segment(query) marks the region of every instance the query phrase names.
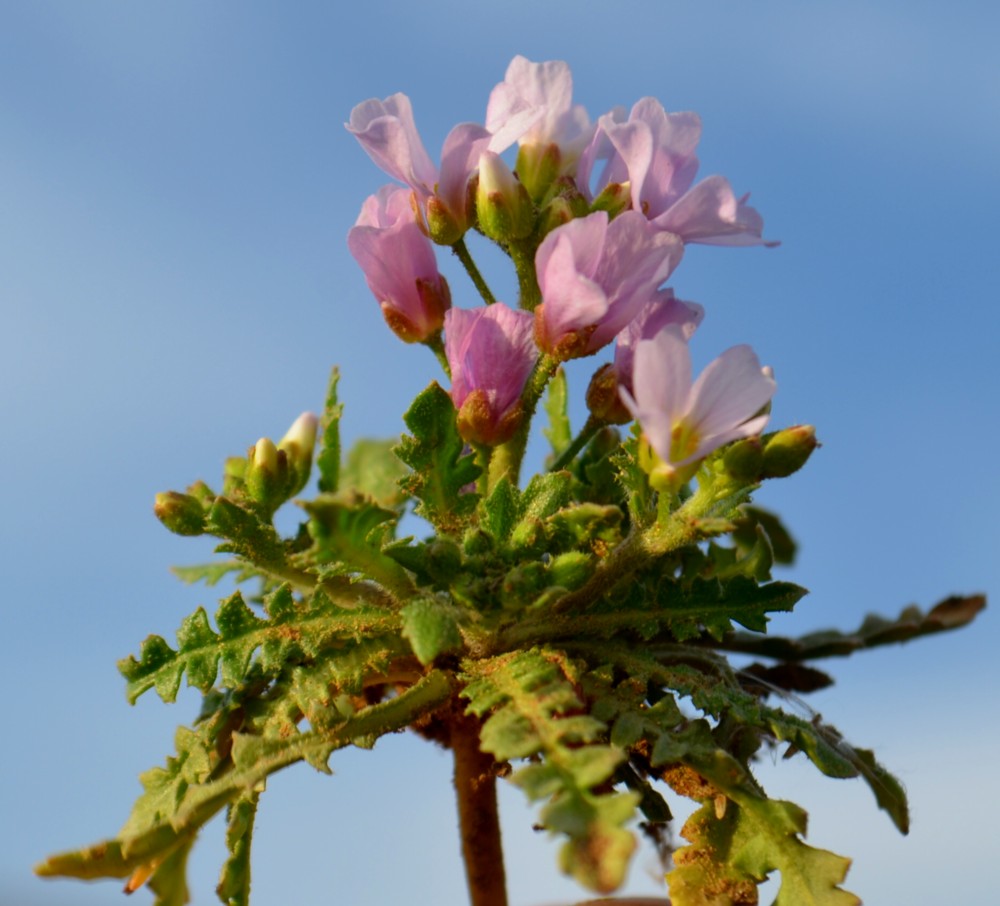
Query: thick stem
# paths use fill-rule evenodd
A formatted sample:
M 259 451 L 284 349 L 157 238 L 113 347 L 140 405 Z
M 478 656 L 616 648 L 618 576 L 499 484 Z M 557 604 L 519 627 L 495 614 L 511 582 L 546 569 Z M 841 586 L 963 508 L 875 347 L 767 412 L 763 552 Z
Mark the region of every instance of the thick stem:
M 457 713 L 451 721 L 451 745 L 454 761 L 454 782 L 457 800 L 461 841 L 471 906 L 508 906 L 496 791 L 496 776 L 494 772 L 494 758 L 480 749 L 480 723 L 476 718 Z

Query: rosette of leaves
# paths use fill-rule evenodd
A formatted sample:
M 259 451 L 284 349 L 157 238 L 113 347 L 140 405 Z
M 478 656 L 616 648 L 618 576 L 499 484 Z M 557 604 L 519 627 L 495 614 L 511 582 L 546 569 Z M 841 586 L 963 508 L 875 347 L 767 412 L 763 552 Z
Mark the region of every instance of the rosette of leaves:
M 84 849 L 53 856 L 37 868 L 41 875 L 125 879 L 129 891 L 148 884 L 160 906 L 189 902 L 185 863 L 204 823 L 224 810 L 228 853 L 216 893 L 224 904 L 250 902 L 250 850 L 256 811 L 270 774 L 301 761 L 324 773 L 336 749 L 373 746 L 384 734 L 409 729 L 453 750 L 459 813 L 471 900 L 477 906 L 506 903 L 495 803 L 495 780 L 505 777 L 539 805 L 538 825 L 561 838 L 560 867 L 592 891 L 611 893 L 623 882 L 639 823 L 652 833 L 670 823 L 672 797 L 687 797 L 700 805 L 681 830 L 688 843 L 674 852 L 667 881 L 674 906 L 756 904 L 758 884 L 780 871 L 779 906 L 847 906 L 860 901 L 842 887 L 849 860 L 805 843 L 805 812 L 793 803 L 770 799 L 752 774 L 760 751 L 781 746 L 833 778 L 862 777 L 900 832 L 908 827 L 904 790 L 867 750 L 851 747 L 833 727 L 782 708 L 785 695 L 806 693 L 832 681 L 808 662 L 964 625 L 984 605 L 981 598 L 952 598 L 925 614 L 910 608 L 897 620 L 870 619 L 854 633 L 828 632 L 794 640 L 765 635 L 769 614 L 791 610 L 805 590 L 770 577 L 773 564 L 790 562 L 795 546 L 777 518 L 748 504 L 756 485 L 726 472 L 724 450 L 704 462 L 694 485 L 671 502 L 660 498 L 636 463 L 635 438 L 603 431 L 565 468 L 536 476 L 522 489 L 506 476 L 489 484 L 457 433 L 452 401 L 436 383 L 419 395 L 405 417 L 408 433 L 397 443 L 366 441 L 342 458 L 335 374 L 328 398 L 318 454 L 318 495 L 300 504 L 305 518 L 291 537 L 281 537 L 272 523 L 273 507 L 258 506 L 231 461 L 220 495 L 198 482 L 187 494 L 204 508 L 190 523 L 219 538 L 223 561 L 179 571 L 184 579 L 212 584 L 228 573 L 244 588 L 223 599 L 211 619 L 202 607 L 181 622 L 174 643 L 153 635 L 119 665 L 130 702 L 150 690 L 170 703 L 183 681 L 204 693 L 201 711 L 192 726 L 179 728 L 166 763 L 142 775 L 143 792 L 117 836 Z M 548 402 L 554 458 L 570 440 L 563 385 L 557 376 Z M 426 539 L 398 538 L 398 522 L 410 506 L 432 527 Z M 753 654 L 768 662 L 736 670 L 725 653 Z

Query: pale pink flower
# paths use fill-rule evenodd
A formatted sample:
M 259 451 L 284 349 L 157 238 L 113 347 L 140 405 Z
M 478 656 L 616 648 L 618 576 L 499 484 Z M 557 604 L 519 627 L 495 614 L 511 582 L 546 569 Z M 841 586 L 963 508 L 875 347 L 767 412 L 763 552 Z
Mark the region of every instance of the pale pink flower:
M 536 339 L 543 350 L 563 360 L 591 354 L 610 342 L 639 312 L 678 264 L 684 249 L 681 241 L 672 234 L 652 229 L 640 212 L 625 212 L 610 222 L 606 212 L 599 212 L 573 220 L 547 234 L 536 254 L 535 263 L 543 304 L 536 309 Z
M 450 303 L 450 292 L 445 278 L 439 273 L 433 246 L 416 221 L 410 201 L 410 190 L 388 185 L 365 201 L 356 224 L 348 233 L 348 247 L 362 269 L 369 287 L 376 298 L 391 329 L 406 342 L 423 342 L 441 329 Z
M 674 233 L 687 242 L 721 245 L 747 245 L 768 244 L 761 237 L 764 222 L 756 210 L 746 204 L 747 196 L 737 199 L 728 181 L 720 176 L 711 176 L 693 186 L 699 163 L 695 153 L 701 132 L 701 121 L 696 113 L 686 112 L 669 114 L 655 98 L 644 98 L 635 104 L 626 121 L 620 109 L 600 118 L 594 138 L 583 154 L 580 165 L 579 188 L 590 197 L 595 197 L 610 184 L 628 182 L 633 210 L 641 210 L 656 228 Z M 600 160 L 606 161 L 599 174 L 594 170 Z
M 704 316 L 704 309 L 698 304 L 677 299 L 672 289 L 666 288 L 658 291 L 654 296 L 616 337 L 613 362 L 601 366 L 591 378 L 586 395 L 587 405 L 592 414 L 608 424 L 626 424 L 632 420 L 632 415 L 623 403 L 619 391 L 620 387 L 631 392 L 635 346 L 641 340 L 651 338 L 668 325 L 677 325 L 686 340 L 690 340 Z
M 530 313 L 512 309 L 499 301 L 492 305 L 471 310 L 451 309 L 445 314 L 445 350 L 451 373 L 451 396 L 458 412 L 458 428 L 465 441 L 493 446 L 505 442 L 514 434 L 522 418 L 520 396 L 538 357 L 538 351 L 533 340 L 533 321 Z
M 519 54 L 509 63 L 504 81 L 495 86 L 491 93 L 486 112 L 486 128 L 495 133 L 512 121 L 528 113 L 536 118 L 533 124 L 519 136 L 519 145 L 523 146 L 556 144 L 562 152 L 565 164 L 575 161 L 589 141 L 594 129 L 583 106 L 572 104 L 572 76 L 568 65 L 563 61 L 532 62 Z
M 635 349 L 631 394 L 621 389 L 622 400 L 639 423 L 646 439 L 669 473 L 685 466 L 692 466 L 714 450 L 731 441 L 757 434 L 766 426 L 768 415 L 759 413 L 775 392 L 776 382 L 761 366 L 756 354 L 747 345 L 733 346 L 709 364 L 693 384 L 691 360 L 687 342 L 679 325 L 667 325 L 652 338 L 640 340 Z
M 511 145 L 541 115 L 541 111 L 532 109 L 514 112 L 503 122 L 496 121 L 493 131 L 474 123 L 461 123 L 450 131 L 443 144 L 440 168 L 435 166 L 425 149 L 416 127 L 409 97 L 398 93 L 384 100 L 370 99 L 355 107 L 346 126 L 377 165 L 394 178 L 410 187 L 416 194 L 432 236 L 450 244 L 460 238 L 469 226 L 467 188 L 483 151 L 499 153 Z

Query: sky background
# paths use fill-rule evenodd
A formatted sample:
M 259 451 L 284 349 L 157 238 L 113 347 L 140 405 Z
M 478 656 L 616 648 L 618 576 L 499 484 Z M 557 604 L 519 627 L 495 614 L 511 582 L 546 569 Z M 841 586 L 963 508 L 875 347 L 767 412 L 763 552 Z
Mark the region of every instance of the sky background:
M 174 726 L 193 720 L 199 697 L 187 692 L 171 707 L 148 695 L 129 708 L 114 664 L 152 631 L 168 637 L 200 603 L 214 611 L 215 591 L 178 584 L 167 567 L 207 559 L 209 544 L 168 534 L 150 512 L 155 492 L 219 477 L 222 461 L 265 435 L 279 438 L 300 411 L 320 408 L 330 366 L 341 365 L 345 438 L 398 435 L 406 403 L 438 373 L 433 356 L 390 335 L 343 241 L 365 197 L 386 181 L 342 126 L 354 104 L 404 90 L 432 157 L 454 122 L 483 119 L 487 97 L 513 55 L 568 60 L 591 118 L 647 95 L 703 117 L 702 174 L 724 173 L 738 192 L 749 191 L 779 249 L 690 248 L 671 285 L 707 309 L 693 349 L 699 367 L 733 343 L 750 342 L 778 376 L 773 425 L 813 422 L 824 445 L 800 475 L 764 487 L 756 501 L 782 512 L 802 544 L 798 564 L 784 576 L 813 590 L 794 613 L 771 624 L 782 635 L 858 624 L 869 610 L 892 615 L 911 602 L 927 608 L 949 594 L 1000 591 L 997 248 L 1000 201 L 1000 6 L 989 2 L 721 2 L 513 0 L 501 5 L 430 0 L 420 3 L 115 2 L 33 0 L 0 8 L 0 383 L 4 673 L 6 689 L 0 758 L 0 905 L 119 903 L 117 883 L 40 882 L 29 871 L 45 855 L 115 834 L 139 790 L 136 776 L 171 753 Z M 847 887 L 873 906 L 991 903 L 995 895 L 999 664 L 997 611 L 989 609 L 971 629 L 831 663 L 839 684 L 809 701 L 853 743 L 872 748 L 909 788 L 914 819 L 910 837 L 900 838 L 860 782 L 824 779 L 800 759 L 761 768 L 764 786 L 810 811 L 809 842 L 853 857 Z M 300 765 L 271 779 L 255 836 L 254 903 L 463 903 L 448 757 L 415 739 L 397 735 L 371 751 L 335 754 L 331 779 Z M 531 832 L 532 813 L 513 789 L 502 796 L 512 906 L 569 903 L 583 895 L 555 869 L 555 848 Z M 213 903 L 224 828 L 214 822 L 190 866 L 194 904 Z M 645 849 L 635 859 L 628 890 L 657 890 L 655 860 Z M 458 304 L 474 304 L 470 285 L 447 269 Z M 594 363 L 575 369 L 577 402 Z M 495 276 L 499 294 L 511 298 L 509 277 Z

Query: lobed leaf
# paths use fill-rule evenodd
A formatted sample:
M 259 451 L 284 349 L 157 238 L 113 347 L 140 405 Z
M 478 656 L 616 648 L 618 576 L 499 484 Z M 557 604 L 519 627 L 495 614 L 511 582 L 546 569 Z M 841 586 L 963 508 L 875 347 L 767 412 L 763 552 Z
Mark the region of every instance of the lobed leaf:
M 464 489 L 476 480 L 481 471 L 471 454 L 465 453 L 465 444 L 457 430 L 455 409 L 450 397 L 435 381 L 418 395 L 404 416 L 404 422 L 412 433 L 401 439 L 394 453 L 414 471 L 399 482 L 405 494 L 419 498 L 416 514 L 423 516 L 445 534 L 456 534 L 467 523 L 476 506 L 478 495 Z

